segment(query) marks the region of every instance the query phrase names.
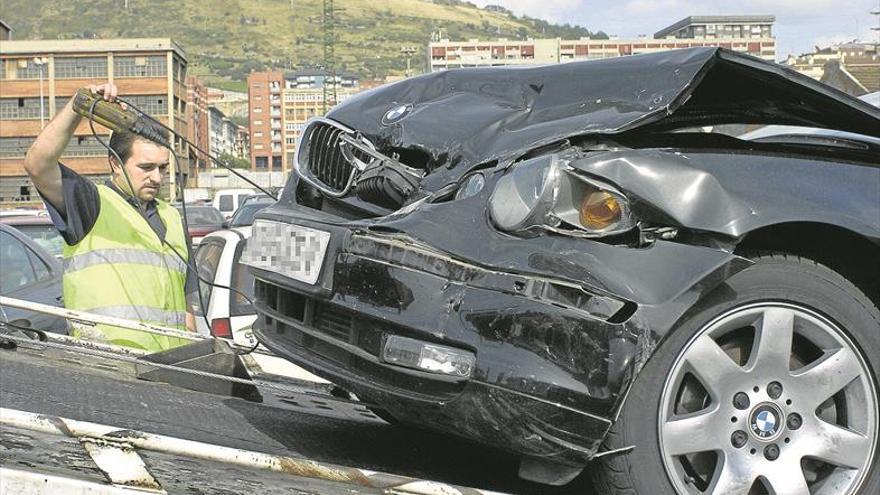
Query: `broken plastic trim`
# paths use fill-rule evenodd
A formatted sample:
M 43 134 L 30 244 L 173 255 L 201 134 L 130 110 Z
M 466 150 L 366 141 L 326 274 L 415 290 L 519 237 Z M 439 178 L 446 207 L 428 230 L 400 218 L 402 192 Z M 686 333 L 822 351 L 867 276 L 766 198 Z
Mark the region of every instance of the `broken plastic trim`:
M 297 145 L 298 154 L 297 158 L 298 172 L 304 181 L 328 196 L 339 198 L 347 195 L 353 184 L 358 171 L 366 167 L 366 164 L 352 156 L 349 149 L 346 157 L 346 149 L 339 148 L 344 157 L 353 167 L 342 190 L 337 190 L 326 184 L 314 175 L 308 163 L 309 154 L 313 152 L 310 145 L 312 134 L 317 124 L 322 124 L 332 126 L 343 132 L 342 136 L 346 137 L 356 135 L 355 131 L 335 121 L 322 117 L 316 117 L 307 122 L 303 131 L 298 140 Z M 372 142 L 365 141 L 367 147 L 373 148 Z
M 339 198 L 347 195 L 365 172 L 373 171 L 374 174 L 383 174 L 388 169 L 392 172 L 390 177 L 398 176 L 400 180 L 394 180 L 396 188 L 404 195 L 401 204 L 416 190 L 418 182 L 423 176 L 424 172 L 406 165 L 393 158 L 378 152 L 373 144 L 355 131 L 335 121 L 321 117 L 310 119 L 299 139 L 297 150 L 301 150 L 297 159 L 298 170 L 303 180 L 328 196 Z M 351 168 L 343 188 L 339 189 L 330 186 L 314 174 L 309 164 L 311 154 L 320 151 L 312 148 L 326 144 L 332 147 L 331 143 L 335 143 L 341 157 Z M 326 125 L 341 131 L 337 138 L 327 143 L 313 142 L 312 136 L 317 125 Z M 332 150 L 326 150 L 327 155 L 319 154 L 319 159 L 331 159 L 334 155 Z M 358 157 L 355 151 L 370 158 L 368 162 Z
M 519 295 L 523 297 L 576 310 L 591 317 L 614 323 L 623 323 L 635 312 L 635 304 L 592 289 L 585 288 L 573 282 L 498 271 L 457 260 L 424 246 L 417 245 L 404 238 L 384 237 L 362 233 L 355 233 L 344 247 L 345 252 L 378 262 L 419 271 L 472 287 Z

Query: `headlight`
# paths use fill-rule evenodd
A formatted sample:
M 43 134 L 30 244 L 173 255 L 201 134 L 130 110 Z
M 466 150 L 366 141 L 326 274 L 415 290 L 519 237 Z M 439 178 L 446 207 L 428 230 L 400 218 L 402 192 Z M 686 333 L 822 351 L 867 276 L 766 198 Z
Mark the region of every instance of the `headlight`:
M 518 163 L 510 172 L 499 180 L 490 199 L 490 216 L 494 224 L 503 231 L 518 232 L 541 229 L 576 235 L 595 237 L 619 234 L 636 226 L 627 198 L 613 186 L 584 175 L 576 169 L 569 167 L 567 161 L 554 154 L 535 158 Z
M 468 198 L 478 194 L 483 188 L 485 184 L 484 176 L 479 172 L 473 174 L 466 179 L 455 193 L 454 199 L 457 200 Z
M 560 170 L 558 155 L 546 155 L 517 163 L 514 168 L 499 180 L 490 199 L 490 216 L 498 228 L 505 231 L 522 231 L 548 222 L 548 216 L 555 202 L 558 191 L 557 187 Z

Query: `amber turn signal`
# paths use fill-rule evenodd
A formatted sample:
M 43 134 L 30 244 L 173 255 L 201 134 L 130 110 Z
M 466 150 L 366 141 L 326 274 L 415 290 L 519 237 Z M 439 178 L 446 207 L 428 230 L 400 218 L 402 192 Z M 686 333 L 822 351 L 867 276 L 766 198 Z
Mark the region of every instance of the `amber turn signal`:
M 616 224 L 621 220 L 622 212 L 621 206 L 616 197 L 610 193 L 600 190 L 595 190 L 586 194 L 580 206 L 580 221 L 583 226 L 589 229 L 596 230 L 603 230 Z

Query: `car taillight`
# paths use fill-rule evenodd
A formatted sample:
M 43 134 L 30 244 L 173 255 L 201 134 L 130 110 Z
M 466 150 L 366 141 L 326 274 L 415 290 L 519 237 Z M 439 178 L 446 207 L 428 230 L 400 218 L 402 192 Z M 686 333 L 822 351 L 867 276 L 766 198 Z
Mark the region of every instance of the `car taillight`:
M 215 337 L 228 338 L 232 338 L 231 326 L 229 318 L 216 318 L 211 321 L 211 334 Z

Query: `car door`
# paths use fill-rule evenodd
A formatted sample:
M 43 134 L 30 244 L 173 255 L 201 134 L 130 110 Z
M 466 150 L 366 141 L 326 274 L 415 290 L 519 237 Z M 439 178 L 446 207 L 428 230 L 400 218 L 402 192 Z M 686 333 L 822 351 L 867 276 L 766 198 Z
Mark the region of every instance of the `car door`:
M 254 300 L 254 279 L 247 266 L 240 263 L 240 259 L 246 247 L 247 239 L 241 239 L 236 247 L 231 269 L 231 286 L 239 292 L 229 291 L 229 308 L 230 324 L 233 331 L 235 343 L 246 346 L 252 346 L 256 344 L 256 339 L 251 329 L 252 324 L 257 318 L 256 311 L 250 301 Z
M 15 236 L 10 230 L 2 229 L 0 233 L 0 264 L 3 268 L 3 274 L 0 278 L 0 294 L 9 297 L 54 306 L 63 306 L 60 266 L 45 252 L 41 255 L 22 238 Z M 68 326 L 65 319 L 40 313 L 14 308 L 5 307 L 0 317 L 9 321 L 24 320 L 33 328 L 56 333 L 68 334 Z
M 196 326 L 199 333 L 205 335 L 211 335 L 209 322 L 217 317 L 217 311 L 224 311 L 220 306 L 226 305 L 216 304 L 211 298 L 216 294 L 211 284 L 204 282 L 208 281 L 216 284 L 227 285 L 229 281 L 216 280 L 221 259 L 226 242 L 225 238 L 208 236 L 204 238 L 197 248 L 194 257 L 196 268 L 200 277 L 198 295 L 188 302 L 196 319 Z M 205 309 L 201 308 L 204 303 Z

